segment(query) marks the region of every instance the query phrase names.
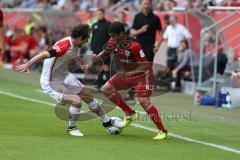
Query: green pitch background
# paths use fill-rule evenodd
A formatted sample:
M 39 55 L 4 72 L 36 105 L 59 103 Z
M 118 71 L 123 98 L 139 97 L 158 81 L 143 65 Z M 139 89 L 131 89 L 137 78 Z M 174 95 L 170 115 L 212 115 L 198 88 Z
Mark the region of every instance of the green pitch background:
M 172 137 L 164 141 L 155 141 L 151 139 L 156 133 L 132 126 L 126 128 L 121 135 L 108 135 L 98 119 L 82 122 L 78 122 L 79 127 L 85 135 L 84 137 L 72 137 L 66 134 L 66 122 L 59 119 L 55 116 L 54 108 L 50 106 L 34 102 L 23 100 L 2 94 L 0 94 L 0 160 L 17 160 L 21 159 L 28 160 L 47 160 L 51 159 L 58 160 L 74 159 L 91 160 L 102 159 L 106 160 L 125 159 L 137 160 L 141 159 L 146 160 L 204 160 L 240 160 L 240 154 L 222 150 L 204 145 L 186 141 Z M 164 118 L 164 122 L 169 132 L 201 141 L 222 145 L 240 150 L 240 109 L 226 110 L 203 106 L 193 107 L 193 97 L 183 94 L 170 93 L 157 97 L 153 97 L 152 102 L 158 107 L 162 114 L 168 116 L 175 115 L 183 117 L 175 120 Z M 28 75 L 24 75 L 8 70 L 0 69 L 0 91 L 2 91 L 51 103 L 55 103 L 51 98 L 40 92 L 39 79 L 39 74 L 35 73 Z M 155 128 L 151 121 L 142 121 L 137 123 L 147 127 Z M 115 109 L 110 114 L 113 116 L 119 116 L 123 114 L 120 110 Z M 139 106 L 135 106 L 137 110 L 143 111 Z M 191 120 L 188 119 L 191 111 Z

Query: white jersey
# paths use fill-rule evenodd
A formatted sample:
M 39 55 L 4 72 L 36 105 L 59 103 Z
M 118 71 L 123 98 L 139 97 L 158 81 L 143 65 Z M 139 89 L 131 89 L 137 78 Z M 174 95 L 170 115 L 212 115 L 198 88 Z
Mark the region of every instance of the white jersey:
M 77 56 L 77 49 L 79 48 L 75 48 L 72 42 L 72 41 L 71 37 L 66 37 L 56 42 L 52 48 L 53 49 L 55 50 L 57 54 L 56 57 L 54 57 L 44 60 L 43 68 L 41 76 L 41 81 L 53 81 L 63 80 L 69 73 L 68 69 L 68 65 L 73 58 Z

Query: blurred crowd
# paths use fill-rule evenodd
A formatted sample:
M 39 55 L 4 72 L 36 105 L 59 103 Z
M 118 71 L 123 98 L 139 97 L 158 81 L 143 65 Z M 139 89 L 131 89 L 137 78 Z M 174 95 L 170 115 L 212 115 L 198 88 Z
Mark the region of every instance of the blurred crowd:
M 128 24 L 126 21 L 126 14 L 132 11 L 133 13 L 144 12 L 144 9 L 141 5 L 141 0 L 34 0 L 1 0 L 0 6 L 4 8 L 29 8 L 27 9 L 40 8 L 54 10 L 82 11 L 84 10 L 90 13 L 89 21 L 87 22 L 92 28 L 93 33 L 89 48 L 96 54 L 100 52 L 109 37 L 108 32 L 108 27 L 110 23 L 105 16 L 105 12 L 112 16 L 113 20 L 119 21 L 125 24 L 127 32 L 130 35 L 140 39 L 144 36 L 148 38 L 146 34 L 149 26 L 139 26 L 135 17 Z M 42 25 L 35 25 L 28 31 L 17 28 L 11 29 L 6 26 L 5 32 L 6 38 L 6 47 L 5 54 L 3 54 L 2 59 L 5 62 L 14 65 L 22 63 L 39 53 L 39 52 L 48 48 L 54 44 L 58 40 L 68 35 L 68 30 L 53 29 L 41 24 Z M 166 40 L 167 46 L 167 66 L 170 70 L 170 75 L 176 82 L 175 86 L 180 87 L 181 74 L 180 73 L 185 70 L 190 71 L 190 59 L 192 56 L 192 52 L 188 44 L 189 40 L 192 36 L 186 27 L 178 23 L 177 17 L 171 16 L 173 17 L 164 17 L 167 25 L 166 28 L 162 28 L 161 22 L 159 28 L 152 28 L 156 31 L 160 31 L 159 36 Z M 176 7 L 191 8 L 196 8 L 204 11 L 207 5 L 217 5 L 227 2 L 223 0 L 151 0 L 152 4 L 150 10 L 155 11 L 169 11 Z M 109 62 L 104 62 L 107 64 L 101 74 L 99 75 L 98 80 L 97 88 L 101 87 L 109 77 Z M 154 44 L 154 42 L 146 49 L 145 53 L 152 53 L 157 52 L 161 42 Z M 214 41 L 210 37 L 206 41 L 206 53 L 213 48 Z M 35 67 L 36 70 L 41 70 L 41 64 Z M 154 57 L 149 56 L 149 60 L 153 62 Z M 145 17 L 137 19 L 137 21 L 141 21 Z M 99 8 L 108 8 L 105 10 L 99 10 Z M 150 38 L 156 41 L 154 36 Z M 148 44 L 142 44 L 142 46 L 148 46 Z M 97 14 L 92 14 L 92 10 Z M 143 40 L 146 42 L 151 42 L 148 40 Z M 101 38 L 105 37 L 104 40 Z
M 122 4 L 131 3 L 135 5 L 135 6 L 139 6 L 141 2 L 141 0 L 3 0 L 0 2 L 2 8 L 34 8 L 55 9 L 58 10 L 63 10 L 61 9 L 73 11 L 82 10 L 88 10 L 91 8 L 109 8 L 117 4 Z M 226 3 L 230 2 L 227 0 L 152 0 L 153 5 L 155 10 L 162 11 L 170 10 L 175 7 L 193 8 L 204 9 L 206 5 L 217 5 Z M 231 0 L 231 2 L 238 1 L 236 0 Z
M 16 28 L 12 30 L 8 29 L 6 29 L 6 47 L 5 54 L 3 54 L 2 60 L 13 65 L 17 64 L 22 63 L 26 60 L 32 57 L 41 51 L 46 49 L 56 41 L 56 40 L 52 39 L 51 33 L 49 33 L 46 27 L 42 26 L 40 27 L 33 27 L 31 28 L 29 33 L 26 33 L 24 30 Z

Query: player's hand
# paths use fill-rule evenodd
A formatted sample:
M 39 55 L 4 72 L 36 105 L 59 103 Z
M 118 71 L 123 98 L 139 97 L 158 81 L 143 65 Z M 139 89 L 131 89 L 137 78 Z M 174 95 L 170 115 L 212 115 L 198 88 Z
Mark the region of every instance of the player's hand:
M 100 61 L 100 59 L 96 54 L 92 54 L 91 56 L 91 60 L 94 62 L 96 62 Z
M 89 67 L 86 63 L 85 65 L 81 65 L 81 69 L 86 73 L 89 73 Z
M 156 53 L 157 53 L 159 49 L 160 45 L 156 45 L 153 50 L 155 54 Z
M 148 27 L 148 25 L 143 25 L 145 26 L 142 26 L 140 30 L 142 32 L 140 33 L 145 33 L 147 31 Z
M 155 54 L 156 52 L 157 54 L 159 47 L 158 46 L 155 46 L 153 50 Z
M 13 69 L 17 71 L 20 71 L 22 73 L 29 73 L 29 66 L 26 64 L 22 64 L 20 65 L 14 66 Z

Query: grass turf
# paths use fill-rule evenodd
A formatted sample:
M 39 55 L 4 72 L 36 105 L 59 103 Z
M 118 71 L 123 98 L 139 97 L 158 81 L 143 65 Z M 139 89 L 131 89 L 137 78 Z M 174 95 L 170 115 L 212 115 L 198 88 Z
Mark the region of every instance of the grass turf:
M 194 159 L 199 160 L 205 159 L 218 160 L 235 160 L 240 159 L 240 155 L 235 153 L 230 152 L 207 146 L 186 141 L 172 137 L 165 141 L 153 141 L 152 138 L 155 133 L 131 126 L 125 129 L 121 135 L 110 135 L 106 133 L 98 119 L 78 123 L 81 130 L 86 136 L 79 138 L 68 136 L 65 131 L 67 122 L 58 119 L 54 114 L 54 108 L 50 106 L 29 101 L 23 100 L 0 94 L 0 124 L 1 128 L 0 133 L 0 159 L 10 159 L 8 160 L 21 159 L 29 160 L 36 159 L 54 159 L 58 160 L 65 159 L 102 159 L 106 160 L 111 159 L 161 159 L 172 160 L 179 159 L 190 160 Z M 240 115 L 239 117 L 240 109 L 226 110 L 221 110 L 211 107 L 192 107 L 192 97 L 181 94 L 169 93 L 160 97 L 153 97 L 153 103 L 160 108 L 162 114 L 169 115 L 185 115 L 185 118 L 189 116 L 191 111 L 191 120 L 186 119 L 174 120 L 165 118 L 165 123 L 170 132 L 195 139 L 227 146 L 240 150 L 240 141 L 239 137 L 240 133 Z M 0 70 L 0 90 L 23 96 L 54 103 L 54 101 L 46 95 L 38 92 L 39 86 L 39 74 L 23 75 L 7 70 Z M 150 127 L 154 127 L 151 121 L 140 121 L 139 124 Z M 119 116 L 123 113 L 118 110 L 114 110 L 111 115 Z M 137 110 L 142 110 L 137 105 Z

